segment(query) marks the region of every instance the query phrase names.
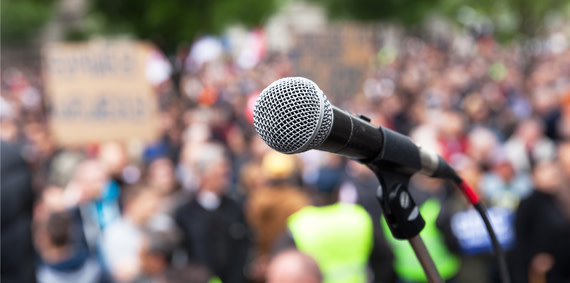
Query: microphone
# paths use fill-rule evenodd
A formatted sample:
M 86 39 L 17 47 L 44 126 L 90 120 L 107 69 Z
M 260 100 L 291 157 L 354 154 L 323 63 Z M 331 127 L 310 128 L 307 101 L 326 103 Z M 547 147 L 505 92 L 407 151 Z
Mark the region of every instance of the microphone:
M 254 126 L 258 134 L 267 145 L 277 151 L 288 154 L 300 153 L 308 150 L 315 149 L 341 155 L 367 165 L 381 163 L 395 166 L 401 172 L 411 174 L 418 172 L 431 177 L 447 178 L 457 180 L 458 176 L 445 160 L 436 154 L 423 149 L 414 144 L 408 137 L 384 127 L 376 127 L 370 123 L 369 119 L 361 115 L 354 115 L 331 104 L 321 89 L 311 80 L 301 77 L 290 77 L 277 80 L 264 89 L 256 101 L 254 108 Z

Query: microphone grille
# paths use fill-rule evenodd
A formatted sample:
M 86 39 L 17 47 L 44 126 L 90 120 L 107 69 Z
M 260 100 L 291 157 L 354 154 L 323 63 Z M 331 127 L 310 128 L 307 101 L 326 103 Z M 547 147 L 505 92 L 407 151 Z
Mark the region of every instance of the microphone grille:
M 254 124 L 257 134 L 272 148 L 283 153 L 297 153 L 316 148 L 322 144 L 329 134 L 332 127 L 333 119 L 332 106 L 324 94 L 315 83 L 308 79 L 300 77 L 291 77 L 277 80 L 264 89 L 256 101 L 254 109 Z

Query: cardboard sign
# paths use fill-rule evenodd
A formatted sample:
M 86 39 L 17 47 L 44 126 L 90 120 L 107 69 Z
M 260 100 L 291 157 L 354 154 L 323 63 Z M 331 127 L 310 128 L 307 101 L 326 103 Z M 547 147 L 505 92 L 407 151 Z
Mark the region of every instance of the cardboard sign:
M 82 43 L 56 43 L 45 46 L 43 50 L 43 70 L 49 102 L 49 123 L 52 136 L 59 145 L 79 145 L 96 142 L 133 139 L 150 140 L 158 135 L 158 118 L 157 98 L 150 83 L 145 79 L 145 70 L 147 57 L 152 47 L 147 44 L 129 41 L 98 41 Z
M 323 32 L 315 34 L 301 34 L 296 37 L 295 46 L 289 56 L 292 61 L 295 76 L 301 76 L 313 80 L 325 93 L 329 98 L 346 99 L 360 93 L 372 55 L 372 32 L 371 28 L 354 24 L 345 24 L 338 26 L 333 25 Z

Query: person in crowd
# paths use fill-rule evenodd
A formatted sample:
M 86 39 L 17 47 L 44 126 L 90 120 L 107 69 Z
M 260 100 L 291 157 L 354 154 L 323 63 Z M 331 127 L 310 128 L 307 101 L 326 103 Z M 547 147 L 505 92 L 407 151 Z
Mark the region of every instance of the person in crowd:
M 539 120 L 534 118 L 530 118 L 523 121 L 519 124 L 515 133 L 505 142 L 504 149 L 505 152 L 517 172 L 522 171 L 531 172 L 534 164 L 549 159 L 553 159 L 556 154 L 555 144 L 548 138 L 544 134 L 544 128 L 543 123 Z
M 153 160 L 148 166 L 146 172 L 147 174 L 145 180 L 148 185 L 151 189 L 156 190 L 162 199 L 160 211 L 171 216 L 179 205 L 180 206 L 189 196 L 189 192 L 183 190 L 176 177 L 175 167 L 173 161 L 165 157 L 161 157 Z
M 489 206 L 498 206 L 507 208 L 512 211 L 516 210 L 520 201 L 528 196 L 532 190 L 532 178 L 524 171 L 516 171 L 510 160 L 501 151 L 497 151 L 493 157 L 491 171 L 487 172 L 482 178 L 479 185 L 482 193 L 482 197 L 487 200 L 486 203 Z
M 261 176 L 255 176 L 266 180 L 266 184 L 254 190 L 250 190 L 245 209 L 247 219 L 252 231 L 256 243 L 255 248 L 256 256 L 253 266 L 252 277 L 260 280 L 265 277 L 265 271 L 271 251 L 280 235 L 284 234 L 287 224 L 287 218 L 292 214 L 304 207 L 310 205 L 311 201 L 308 194 L 302 190 L 299 183 L 300 177 L 300 171 L 297 165 L 297 159 L 293 156 L 273 151 L 267 153 L 263 159 L 261 167 Z
M 46 124 L 36 120 L 32 120 L 27 122 L 22 128 L 25 137 L 25 141 L 22 146 L 22 155 L 26 161 L 34 169 L 33 180 L 33 184 L 35 189 L 39 188 L 45 184 L 47 178 L 51 168 L 51 164 L 59 148 L 55 143 L 51 136 Z
M 142 244 L 138 254 L 140 265 L 141 274 L 137 280 L 139 282 L 154 282 L 162 280 L 166 274 L 172 270 L 179 268 L 176 264 L 176 253 L 178 250 L 180 239 L 180 233 L 174 226 L 166 229 L 158 229 L 151 227 L 144 230 Z
M 139 179 L 135 176 L 129 176 L 128 171 L 129 170 L 125 170 L 129 164 L 128 163 L 128 159 L 127 152 L 125 147 L 122 143 L 116 142 L 106 142 L 101 145 L 99 149 L 98 159 L 104 167 L 110 177 L 111 182 L 115 183 L 114 185 L 120 188 L 133 183 Z
M 36 261 L 35 254 L 35 249 L 32 243 L 32 234 L 31 230 L 33 205 L 35 197 L 31 182 L 32 172 L 20 154 L 19 147 L 0 139 L 0 151 L 1 157 L 0 162 L 1 218 L 1 281 L 19 283 L 35 282 L 35 265 Z
M 72 179 L 67 185 L 63 194 L 64 205 L 72 210 L 74 215 L 74 232 L 78 238 L 83 238 L 91 251 L 98 253 L 99 239 L 104 231 L 115 221 L 121 217 L 119 202 L 119 187 L 113 182 L 109 178 L 104 168 L 98 160 L 92 159 L 88 159 L 79 164 Z
M 262 167 L 260 163 L 255 161 L 251 161 L 243 166 L 240 170 L 239 179 L 238 189 L 238 193 L 242 195 L 246 199 L 252 192 L 257 190 L 265 186 L 267 181 L 265 178 L 264 173 Z
M 545 134 L 550 138 L 556 141 L 561 141 L 566 140 L 570 138 L 570 91 L 561 95 L 560 100 L 560 107 L 554 109 L 544 117 L 545 123 Z
M 560 192 L 567 189 L 559 163 L 555 161 L 543 161 L 538 163 L 533 171 L 534 187 L 533 193 L 519 204 L 515 219 L 516 245 L 510 259 L 512 270 L 512 282 L 568 282 L 570 278 L 570 241 L 570 219 L 561 206 Z
M 227 127 L 229 127 L 225 136 L 226 144 L 230 153 L 230 157 L 233 175 L 232 186 L 233 187 L 232 194 L 237 197 L 244 197 L 241 186 L 240 177 L 241 169 L 247 165 L 252 158 L 249 149 L 249 141 L 251 138 L 251 133 L 247 133 L 244 126 L 238 124 Z
M 176 179 L 175 172 L 174 163 L 169 159 L 165 157 L 155 158 L 148 166 L 147 171 L 147 177 L 146 181 L 149 186 L 157 190 L 160 194 L 165 195 L 170 195 L 177 192 L 181 188 Z
M 66 187 L 69 182 L 74 178 L 75 170 L 81 162 L 87 159 L 84 152 L 78 148 L 67 148 L 59 151 L 54 157 L 50 164 L 49 172 L 48 170 L 47 175 L 47 183 L 62 188 Z
M 438 137 L 437 139 L 439 147 L 439 151 L 444 159 L 449 160 L 456 154 L 464 154 L 467 149 L 467 137 L 465 134 L 465 123 L 463 115 L 461 113 L 453 111 L 448 111 L 443 113 L 438 127 Z
M 291 250 L 286 250 L 274 256 L 269 264 L 267 275 L 267 283 L 319 283 L 323 282 L 323 275 L 316 261 L 310 256 L 295 249 L 289 249 Z
M 204 264 L 225 283 L 238 282 L 244 282 L 245 278 L 244 270 L 250 244 L 250 234 L 242 208 L 239 204 L 228 196 L 230 177 L 230 165 L 224 147 L 216 143 L 205 143 L 194 152 L 193 169 L 199 177 L 198 184 L 198 190 L 195 196 L 178 208 L 175 213 L 175 220 L 182 232 L 184 245 L 187 252 L 189 261 Z
M 368 261 L 374 245 L 373 225 L 370 216 L 363 207 L 359 205 L 339 202 L 338 193 L 344 177 L 339 174 L 324 174 L 318 187 L 318 192 L 322 195 L 318 196 L 320 206 L 307 206 L 288 217 L 287 231 L 276 247 L 277 251 L 289 248 L 295 247 L 300 251 L 309 255 L 316 260 L 323 273 L 323 282 L 366 282 L 368 278 Z
M 194 193 L 198 190 L 198 185 L 199 177 L 195 170 L 194 166 L 195 160 L 199 154 L 198 152 L 201 146 L 211 140 L 212 135 L 211 130 L 206 123 L 198 120 L 191 123 L 187 128 L 184 135 L 185 140 L 180 153 L 179 161 L 177 165 L 177 175 L 184 189 Z M 204 110 L 203 116 L 209 117 L 208 111 Z M 194 114 L 194 119 L 198 119 L 200 117 L 198 114 Z
M 492 167 L 492 162 L 496 153 L 500 152 L 500 148 L 501 144 L 496 134 L 490 128 L 484 127 L 475 127 L 470 130 L 468 134 L 468 145 L 466 153 L 466 156 L 478 166 L 487 171 Z M 457 161 L 463 157 L 456 157 L 456 160 L 450 160 L 452 163 Z
M 72 227 L 72 215 L 69 211 L 54 212 L 50 213 L 45 223 L 37 223 L 35 232 L 36 244 L 39 250 L 42 260 L 39 266 L 37 274 L 37 281 L 43 283 L 72 282 L 78 282 L 93 283 L 100 282 L 101 278 L 101 266 L 95 257 L 90 254 L 86 248 L 76 245 L 73 238 Z
M 156 192 L 145 186 L 136 186 L 128 189 L 125 195 L 125 207 L 124 214 L 116 221 L 111 224 L 104 232 L 101 238 L 101 252 L 105 263 L 105 267 L 116 282 L 131 282 L 141 274 L 141 263 L 139 257 L 143 245 L 144 237 L 143 231 L 149 220 L 157 211 L 160 203 L 160 198 Z

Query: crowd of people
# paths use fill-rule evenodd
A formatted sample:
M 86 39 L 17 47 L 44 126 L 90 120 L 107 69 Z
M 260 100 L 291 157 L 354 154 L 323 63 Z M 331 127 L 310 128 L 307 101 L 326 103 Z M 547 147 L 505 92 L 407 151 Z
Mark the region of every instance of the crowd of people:
M 318 150 L 296 155 L 285 155 L 274 152 L 254 133 L 252 107 L 259 92 L 276 79 L 294 75 L 294 68 L 285 54 L 269 53 L 253 68 L 240 68 L 229 55 L 198 63 L 187 59 L 187 51 L 175 55 L 174 76 L 155 86 L 160 108 L 160 138 L 144 145 L 114 141 L 75 147 L 59 147 L 50 137 L 45 91 L 38 68 L 2 69 L 1 127 L 2 153 L 2 281 L 27 282 L 21 274 L 32 274 L 23 266 L 8 266 L 12 259 L 25 258 L 34 268 L 38 282 L 284 282 L 286 276 L 300 276 L 288 282 L 334 282 L 341 273 L 335 271 L 332 253 L 324 256 L 313 248 L 322 240 L 333 251 L 359 249 L 366 257 L 364 278 L 372 282 L 421 282 L 426 280 L 410 249 L 392 238 L 375 196 L 379 181 L 365 166 Z M 416 143 L 443 156 L 479 194 L 488 208 L 506 255 L 513 282 L 568 282 L 570 278 L 570 89 L 570 47 L 549 50 L 546 44 L 530 57 L 521 56 L 522 49 L 502 46 L 489 36 L 470 37 L 468 47 L 459 48 L 454 40 L 430 40 L 415 36 L 403 36 L 395 46 L 380 46 L 361 90 L 354 93 L 349 101 L 328 97 L 336 105 L 371 118 L 373 124 L 382 125 L 411 137 Z M 414 175 L 408 187 L 427 223 L 422 234 L 442 276 L 451 282 L 498 282 L 498 271 L 483 224 L 458 191 L 444 181 Z M 328 238 L 307 239 L 304 232 L 317 227 L 334 231 L 360 231 L 364 239 L 336 245 Z M 312 224 L 309 220 L 320 212 L 306 210 L 310 207 L 342 207 L 334 212 L 351 210 L 355 218 Z M 9 164 L 7 152 L 19 152 L 23 158 L 10 158 L 28 166 Z M 33 245 L 21 250 L 16 243 L 30 234 Z M 357 203 L 361 211 L 339 205 Z M 20 237 L 7 234 L 19 229 Z M 30 225 L 31 232 L 16 226 Z M 5 176 L 16 176 L 12 184 Z

